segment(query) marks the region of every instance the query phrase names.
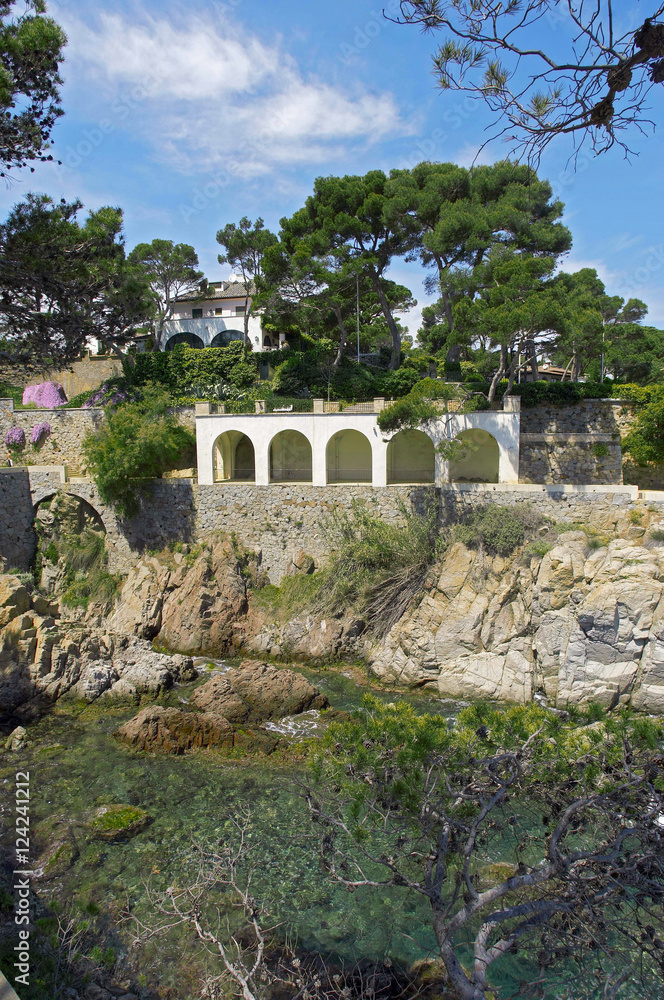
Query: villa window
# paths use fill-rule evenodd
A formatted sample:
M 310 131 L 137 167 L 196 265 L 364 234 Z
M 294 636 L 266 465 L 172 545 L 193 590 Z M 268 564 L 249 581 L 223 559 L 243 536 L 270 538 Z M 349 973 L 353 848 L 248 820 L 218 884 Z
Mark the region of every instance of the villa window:
M 192 318 L 194 319 L 198 319 L 203 318 L 203 309 L 201 308 L 196 308 L 192 309 Z
M 235 315 L 238 316 L 244 316 L 246 312 L 246 307 L 243 305 L 239 306 L 235 306 Z
M 219 308 L 215 308 L 214 313 L 217 316 L 222 316 L 224 311 L 222 306 Z

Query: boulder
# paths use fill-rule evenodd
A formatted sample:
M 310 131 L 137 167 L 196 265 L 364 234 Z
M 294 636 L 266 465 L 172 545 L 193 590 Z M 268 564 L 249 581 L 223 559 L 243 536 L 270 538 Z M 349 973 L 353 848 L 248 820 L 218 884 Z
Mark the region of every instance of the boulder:
M 18 751 L 24 748 L 27 743 L 27 732 L 24 727 L 19 726 L 14 729 L 5 742 L 5 749 L 12 751 Z
M 18 577 L 11 575 L 2 575 L 0 579 L 0 629 L 4 629 L 13 620 L 30 609 L 30 597 L 27 590 Z
M 224 716 L 210 712 L 189 712 L 174 708 L 165 708 L 158 706 L 148 706 L 117 730 L 116 735 L 120 740 L 141 751 L 181 754 L 187 750 L 202 748 L 212 748 L 258 750 L 269 753 L 276 749 L 280 739 L 273 734 L 264 731 L 238 732 Z
M 236 724 L 252 723 L 296 714 L 313 709 L 322 709 L 329 705 L 328 699 L 301 674 L 257 661 L 245 661 L 238 668 L 216 676 L 196 690 L 191 697 L 191 704 L 204 711 L 222 715 L 230 722 Z
M 128 840 L 143 830 L 152 822 L 152 818 L 144 809 L 128 804 L 101 805 L 94 813 L 88 824 L 88 828 L 93 835 L 106 841 L 113 842 Z

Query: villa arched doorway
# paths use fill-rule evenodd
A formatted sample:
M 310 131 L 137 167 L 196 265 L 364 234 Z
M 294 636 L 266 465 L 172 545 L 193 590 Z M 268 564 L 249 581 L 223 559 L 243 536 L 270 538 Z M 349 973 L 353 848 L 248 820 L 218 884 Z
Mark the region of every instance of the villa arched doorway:
M 309 440 L 301 432 L 293 430 L 286 430 L 277 434 L 271 441 L 269 452 L 269 471 L 271 483 L 292 482 L 312 482 L 312 449 Z
M 228 431 L 219 436 L 215 442 L 213 462 L 214 466 L 214 482 L 255 482 L 255 452 L 253 443 L 248 436 L 238 431 Z
M 338 431 L 329 441 L 326 450 L 327 484 L 336 484 L 348 482 L 359 483 L 372 483 L 372 454 L 371 443 L 365 435 L 358 431 L 350 429 Z
M 489 432 L 479 429 L 470 429 L 461 432 L 455 439 L 458 448 L 451 456 L 449 460 L 449 482 L 459 482 L 497 483 L 499 479 L 499 467 L 500 451 L 497 441 Z
M 387 484 L 434 483 L 435 479 L 435 451 L 433 442 L 429 436 L 420 430 L 408 429 L 397 433 L 389 442 L 387 452 Z

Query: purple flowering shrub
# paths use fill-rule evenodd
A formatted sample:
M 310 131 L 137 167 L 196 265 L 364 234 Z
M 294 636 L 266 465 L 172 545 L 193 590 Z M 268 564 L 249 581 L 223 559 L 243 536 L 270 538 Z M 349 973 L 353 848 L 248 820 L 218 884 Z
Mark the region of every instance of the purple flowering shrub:
M 27 386 L 24 391 L 22 399 L 23 405 L 30 403 L 34 403 L 37 407 L 49 409 L 54 409 L 62 405 L 67 402 L 67 398 L 62 386 L 58 383 L 50 382 L 44 382 L 37 385 Z
M 103 383 L 82 405 L 83 408 L 103 407 L 109 405 L 116 406 L 128 401 L 133 401 L 135 398 L 135 394 L 131 393 L 125 389 L 120 387 L 112 381 Z
M 24 429 L 14 426 L 7 431 L 4 441 L 6 446 L 11 449 L 21 449 L 25 447 L 26 441 Z
M 44 438 L 48 437 L 51 433 L 52 429 L 49 423 L 45 421 L 43 421 L 32 427 L 30 438 L 32 445 L 36 446 L 40 444 Z

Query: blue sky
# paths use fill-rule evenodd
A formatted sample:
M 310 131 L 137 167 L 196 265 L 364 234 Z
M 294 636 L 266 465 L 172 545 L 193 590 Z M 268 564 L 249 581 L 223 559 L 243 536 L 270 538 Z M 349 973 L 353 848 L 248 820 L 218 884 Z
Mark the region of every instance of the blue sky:
M 426 159 L 472 164 L 492 118 L 481 105 L 462 95 L 437 91 L 431 71 L 432 37 L 387 21 L 372 0 L 338 0 L 333 4 L 296 0 L 200 0 L 191 3 L 106 0 L 103 6 L 79 0 L 53 0 L 48 9 L 66 30 L 69 40 L 64 67 L 63 116 L 54 132 L 55 152 L 64 165 L 39 165 L 33 175 L 24 170 L 0 196 L 2 214 L 29 190 L 82 200 L 87 209 L 110 203 L 124 208 L 127 246 L 160 237 L 193 244 L 210 279 L 227 276 L 217 261 L 216 231 L 228 222 L 260 215 L 271 229 L 303 203 L 316 176 L 409 166 Z M 563 201 L 575 242 L 564 269 L 595 266 L 611 294 L 642 297 L 650 307 L 648 321 L 664 327 L 664 194 L 662 180 L 664 149 L 661 130 L 649 138 L 632 137 L 640 155 L 627 160 L 619 149 L 597 159 L 582 154 L 575 172 L 568 164 L 570 148 L 563 142 L 548 148 L 539 170 Z M 419 306 L 405 321 L 415 333 L 425 296 L 420 267 L 398 262 L 391 276 L 412 288 Z M 542 24 L 541 45 L 562 44 L 565 27 L 551 20 Z M 640 24 L 650 4 L 623 0 L 621 17 Z M 506 147 L 497 141 L 483 151 L 478 162 L 491 162 L 506 155 Z M 654 120 L 662 119 L 664 88 L 651 100 Z

